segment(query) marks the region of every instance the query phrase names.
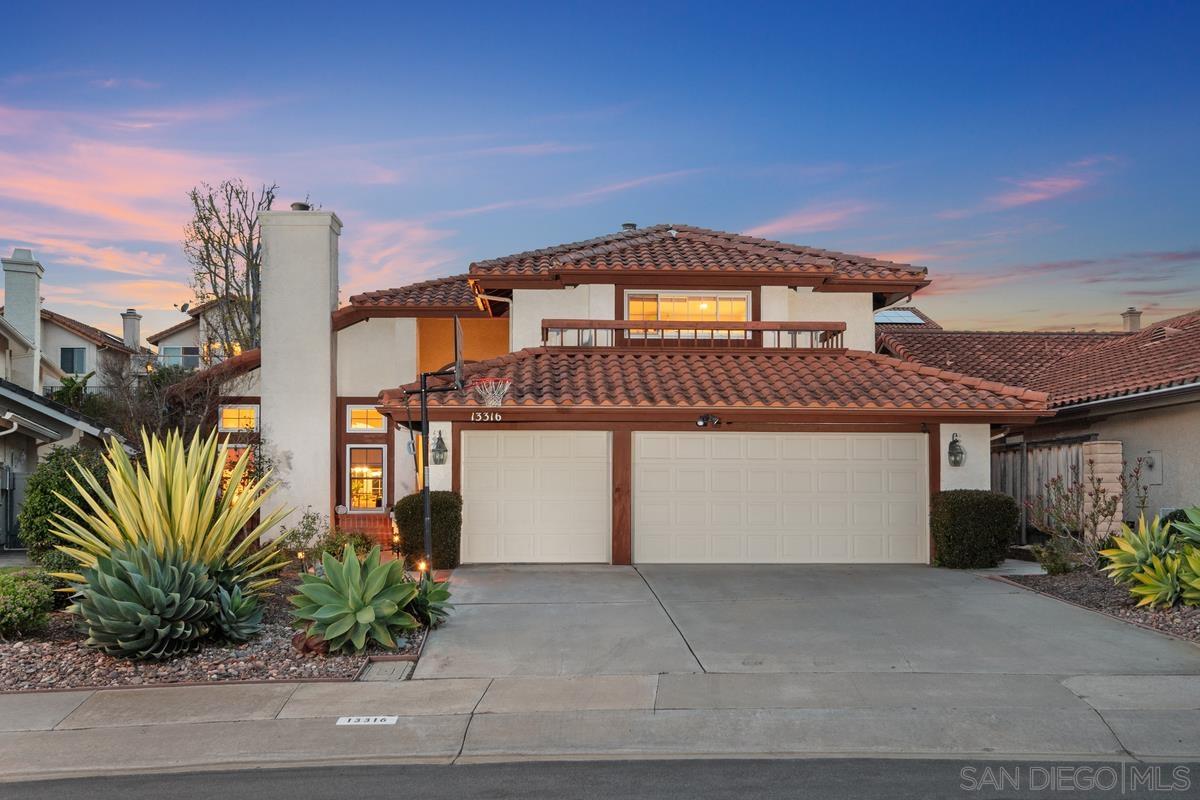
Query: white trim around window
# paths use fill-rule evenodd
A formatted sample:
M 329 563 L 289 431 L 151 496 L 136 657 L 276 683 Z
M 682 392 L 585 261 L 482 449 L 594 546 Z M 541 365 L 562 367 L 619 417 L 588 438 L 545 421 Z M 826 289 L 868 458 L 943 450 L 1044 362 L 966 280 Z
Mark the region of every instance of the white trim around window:
M 376 411 L 376 406 L 369 404 L 346 405 L 345 428 L 345 432 L 353 434 L 372 433 L 387 433 L 387 424 L 386 419 L 382 415 L 378 415 L 378 427 L 353 427 L 353 422 L 354 412 L 367 410 L 372 411 Z
M 388 446 L 383 444 L 348 444 L 345 448 L 344 471 L 344 503 L 347 509 L 347 513 L 356 514 L 365 514 L 386 512 L 388 496 Z M 381 452 L 381 477 L 380 506 L 364 508 L 354 508 L 351 491 L 351 459 L 353 450 L 377 450 Z
M 259 431 L 259 405 L 255 404 L 220 404 L 218 408 L 217 417 L 218 432 L 237 433 L 251 433 Z M 253 427 L 241 426 L 226 426 L 224 423 L 224 413 L 226 410 L 237 411 L 252 411 L 253 415 Z

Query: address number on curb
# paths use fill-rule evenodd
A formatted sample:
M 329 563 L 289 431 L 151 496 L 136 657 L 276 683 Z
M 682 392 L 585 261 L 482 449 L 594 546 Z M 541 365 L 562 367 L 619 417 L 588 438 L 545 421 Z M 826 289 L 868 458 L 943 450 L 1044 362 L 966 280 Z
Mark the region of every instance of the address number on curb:
M 500 412 L 478 411 L 470 413 L 470 422 L 499 422 L 502 420 L 502 416 Z
M 336 725 L 340 726 L 347 725 L 395 725 L 399 717 L 383 715 L 384 716 L 344 716 L 337 719 Z

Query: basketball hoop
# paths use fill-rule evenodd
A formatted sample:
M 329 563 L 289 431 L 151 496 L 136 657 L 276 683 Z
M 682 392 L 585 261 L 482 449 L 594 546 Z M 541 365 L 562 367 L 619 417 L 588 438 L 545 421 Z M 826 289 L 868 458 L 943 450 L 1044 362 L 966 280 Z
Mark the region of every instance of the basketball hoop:
M 500 407 L 512 383 L 512 378 L 494 377 L 485 377 L 474 380 L 470 384 L 483 406 Z

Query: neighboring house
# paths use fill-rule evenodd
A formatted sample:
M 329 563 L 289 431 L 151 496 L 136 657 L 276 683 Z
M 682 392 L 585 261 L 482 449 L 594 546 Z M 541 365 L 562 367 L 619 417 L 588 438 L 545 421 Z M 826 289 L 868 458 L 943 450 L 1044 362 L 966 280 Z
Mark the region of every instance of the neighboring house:
M 631 226 L 595 239 L 473 263 L 464 275 L 357 295 L 337 309 L 340 222 L 335 214 L 300 207 L 262 214 L 262 349 L 215 366 L 217 380 L 238 381 L 218 413 L 222 428 L 260 435 L 283 483 L 275 502 L 330 513 L 338 526 L 388 534 L 390 505 L 421 484 L 460 491 L 464 500 L 462 558 L 468 562 L 927 563 L 931 557 L 927 515 L 930 494 L 941 489 L 990 487 L 989 441 L 994 430 L 1031 424 L 1048 414 L 1045 394 L 875 354 L 875 312 L 915 293 L 931 281 L 923 268 L 682 225 Z M 486 407 L 471 389 L 442 392 L 429 398 L 433 464 L 419 466 L 406 447 L 422 421 L 413 390 L 420 373 L 439 370 L 453 360 L 454 317 L 461 319 L 468 382 L 484 378 L 513 381 L 501 407 Z M 966 447 L 966 462 L 951 466 L 946 451 L 953 438 Z
M 50 359 L 41 345 L 46 341 L 71 341 L 58 333 L 58 329 L 68 330 L 82 324 L 40 308 L 40 280 L 43 270 L 30 251 L 17 249 L 11 258 L 2 259 L 5 276 L 6 305 L 0 314 L 0 504 L 0 548 L 19 548 L 17 518 L 28 478 L 38 463 L 40 454 L 49 446 L 88 443 L 99 445 L 110 434 L 101 424 L 43 396 L 44 388 L 56 385 L 66 373 L 58 367 L 58 358 Z M 92 341 L 79 334 L 77 341 Z M 94 345 L 102 350 L 106 345 Z
M 220 300 L 214 299 L 193 305 L 185 304 L 180 308 L 187 318 L 172 326 L 147 336 L 147 341 L 157 349 L 156 363 L 167 366 L 178 366 L 193 369 L 218 363 L 227 357 L 218 334 L 221 308 Z M 234 355 L 241 351 L 235 347 Z
M 1027 480 L 1014 479 L 1035 493 L 1046 476 L 1037 473 L 1037 462 L 1029 459 L 1030 450 L 1043 454 L 1086 442 L 1120 442 L 1120 458 L 1129 464 L 1143 458 L 1144 480 L 1149 486 L 1149 513 L 1200 504 L 1200 339 L 1200 310 L 1140 327 L 1140 312 L 1132 308 L 1123 313 L 1125 331 L 1106 333 L 1013 333 L 958 331 L 885 332 L 880 335 L 881 352 L 938 368 L 958 369 L 985 378 L 1046 391 L 1055 414 L 1027 430 L 1010 432 L 995 439 L 998 452 L 1023 451 Z M 1077 465 L 1083 451 L 1075 447 L 1070 452 Z M 1010 485 L 996 486 L 1021 494 Z M 1111 473 L 1113 465 L 1103 465 Z
M 50 392 L 59 387 L 64 376 L 79 378 L 89 373 L 97 373 L 88 385 L 94 389 L 102 389 L 102 365 L 108 360 L 124 370 L 137 368 L 148 351 L 140 345 L 140 315 L 132 307 L 121 314 L 123 336 L 116 335 L 42 307 L 41 286 L 44 268 L 28 249 L 16 248 L 11 257 L 0 259 L 4 272 L 5 305 L 0 307 L 0 314 L 23 338 L 36 358 L 27 363 L 38 363 L 37 370 L 30 366 L 27 384 L 39 392 Z

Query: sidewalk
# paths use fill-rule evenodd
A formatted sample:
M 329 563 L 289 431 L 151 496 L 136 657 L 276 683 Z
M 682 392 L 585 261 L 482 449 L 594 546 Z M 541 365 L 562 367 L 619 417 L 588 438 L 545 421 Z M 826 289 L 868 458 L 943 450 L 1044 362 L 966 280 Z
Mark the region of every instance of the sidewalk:
M 681 674 L 547 678 L 444 679 L 335 684 L 259 684 L 0 695 L 0 780 L 259 766 L 373 763 L 457 763 L 477 761 L 712 756 L 937 756 L 986 758 L 1145 759 L 1200 760 L 1200 676 L 1035 676 L 948 674 L 819 673 L 815 674 Z M 336 725 L 339 716 L 397 717 L 378 725 Z

